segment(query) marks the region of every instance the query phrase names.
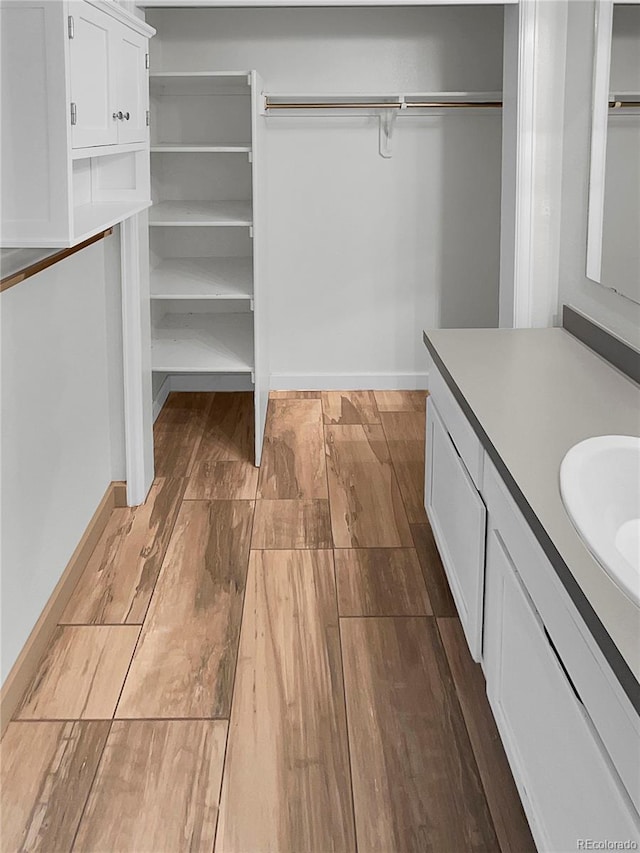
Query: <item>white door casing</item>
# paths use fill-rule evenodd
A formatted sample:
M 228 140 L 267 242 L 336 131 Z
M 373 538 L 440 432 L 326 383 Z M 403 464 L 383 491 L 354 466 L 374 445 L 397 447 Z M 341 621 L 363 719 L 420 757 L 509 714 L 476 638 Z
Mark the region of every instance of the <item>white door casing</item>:
M 517 66 L 516 116 L 514 121 L 510 78 L 505 81 L 507 97 L 503 140 L 510 148 L 503 153 L 502 227 L 505 237 L 501 245 L 500 326 L 520 328 L 552 326 L 556 318 L 558 298 L 563 154 L 564 94 L 568 0 L 520 0 L 518 6 L 505 8 L 505 76 L 514 74 Z M 513 42 L 517 34 L 517 54 Z

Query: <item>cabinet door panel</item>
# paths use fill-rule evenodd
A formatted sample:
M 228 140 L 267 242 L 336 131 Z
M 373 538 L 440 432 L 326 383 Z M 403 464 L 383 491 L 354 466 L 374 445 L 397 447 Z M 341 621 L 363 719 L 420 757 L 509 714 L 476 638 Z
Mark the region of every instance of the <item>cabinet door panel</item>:
M 487 545 L 485 629 L 485 668 L 489 700 L 539 849 L 552 851 L 575 849 L 577 839 L 614 840 L 637 839 L 640 831 L 631 806 L 586 714 L 564 673 L 496 531 L 492 529 Z
M 70 63 L 71 100 L 76 106 L 76 124 L 72 126 L 72 144 L 74 148 L 113 144 L 118 140 L 118 121 L 113 119 L 112 93 L 114 92 L 116 65 L 113 52 L 113 43 L 115 24 L 106 14 L 88 4 L 69 4 L 74 24 L 74 36 L 69 41 Z
M 481 657 L 485 535 L 486 525 L 486 509 L 439 416 L 433 401 L 429 398 L 427 406 L 427 441 L 428 457 L 426 477 L 426 508 L 469 647 L 474 660 L 479 661 Z
M 146 116 L 148 93 L 145 55 L 148 40 L 132 31 L 123 28 L 117 40 L 117 64 L 116 109 L 129 117 L 118 121 L 118 143 L 143 142 L 147 136 Z

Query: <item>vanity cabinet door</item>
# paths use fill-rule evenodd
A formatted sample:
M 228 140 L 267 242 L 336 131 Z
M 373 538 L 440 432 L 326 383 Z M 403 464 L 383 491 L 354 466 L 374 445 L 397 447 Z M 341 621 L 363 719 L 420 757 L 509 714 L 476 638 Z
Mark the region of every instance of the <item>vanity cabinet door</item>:
M 427 457 L 425 487 L 425 505 L 469 647 L 474 660 L 480 661 L 482 650 L 482 624 L 486 511 L 484 504 L 444 424 L 432 399 L 427 400 Z
M 85 2 L 69 4 L 70 20 L 69 44 L 72 148 L 79 148 L 115 144 L 118 140 L 118 121 L 112 117 L 115 107 L 113 102 L 116 89 L 117 61 L 115 50 L 119 26 L 115 21 L 103 12 Z
M 118 143 L 127 143 L 144 142 L 147 137 L 146 112 L 148 105 L 148 89 L 145 56 L 148 49 L 148 40 L 139 34 L 122 26 L 117 36 L 116 47 L 118 56 L 117 67 L 117 78 L 115 104 L 118 114 L 122 113 L 123 118 L 118 120 Z
M 597 841 L 637 841 L 640 835 L 637 816 L 610 762 L 584 709 L 561 665 L 498 532 L 491 528 L 487 544 L 484 661 L 488 696 L 538 849 L 542 851 L 576 850 L 579 838 Z

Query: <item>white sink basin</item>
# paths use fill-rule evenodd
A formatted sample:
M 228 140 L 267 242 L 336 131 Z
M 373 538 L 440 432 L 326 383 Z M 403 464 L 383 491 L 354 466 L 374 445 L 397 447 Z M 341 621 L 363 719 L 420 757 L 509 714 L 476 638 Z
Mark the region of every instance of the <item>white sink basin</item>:
M 614 436 L 594 437 L 581 442 L 570 449 L 564 458 L 560 470 L 560 483 L 562 499 L 569 516 L 584 542 L 614 582 L 640 608 L 640 437 Z

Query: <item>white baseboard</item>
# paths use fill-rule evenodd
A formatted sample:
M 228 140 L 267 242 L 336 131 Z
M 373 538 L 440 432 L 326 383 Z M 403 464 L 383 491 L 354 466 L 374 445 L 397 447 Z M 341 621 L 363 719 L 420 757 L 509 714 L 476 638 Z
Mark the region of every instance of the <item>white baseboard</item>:
M 165 379 L 153 402 L 153 420 L 156 420 L 167 400 L 169 393 L 176 391 L 187 392 L 241 391 L 253 391 L 253 384 L 249 375 L 241 374 L 170 374 Z
M 220 391 L 253 391 L 253 385 L 249 374 L 173 374 L 167 378 L 171 381 L 171 391 L 197 392 Z
M 48 648 L 67 604 L 106 526 L 114 508 L 127 506 L 127 485 L 123 482 L 111 482 L 51 594 L 18 657 L 0 689 L 0 737 L 20 704 L 22 697 L 37 671 L 40 661 Z
M 354 374 L 272 374 L 270 378 L 270 389 L 286 391 L 301 390 L 404 390 L 426 390 L 428 386 L 428 371 L 418 373 L 376 373 Z
M 297 390 L 428 390 L 428 371 L 420 373 L 401 373 L 329 374 L 272 374 L 270 378 L 270 390 L 292 391 Z M 154 423 L 172 391 L 194 392 L 233 391 L 249 391 L 254 390 L 249 375 L 221 374 L 173 374 L 167 376 L 153 402 L 153 417 Z
M 171 390 L 171 377 L 167 376 L 156 396 L 153 402 L 153 407 L 152 411 L 154 424 L 163 407 Z

